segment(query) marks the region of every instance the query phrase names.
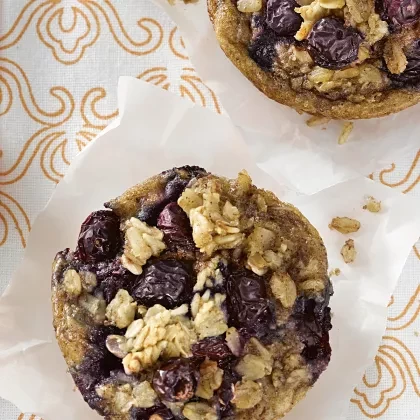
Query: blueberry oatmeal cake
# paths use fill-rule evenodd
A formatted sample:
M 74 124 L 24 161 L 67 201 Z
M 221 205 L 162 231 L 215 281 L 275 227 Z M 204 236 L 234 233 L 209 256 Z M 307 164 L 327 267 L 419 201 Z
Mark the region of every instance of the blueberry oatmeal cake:
M 56 337 L 77 387 L 89 405 L 108 420 L 143 419 L 156 420 L 179 419 L 202 420 L 261 418 L 267 420 L 282 418 L 305 395 L 328 365 L 331 353 L 328 334 L 331 327 L 329 300 L 332 289 L 327 273 L 326 251 L 317 231 L 296 208 L 279 200 L 273 193 L 255 187 L 245 170 L 232 180 L 214 175 L 198 167 L 187 166 L 166 171 L 128 190 L 121 196 L 105 204 L 106 209 L 93 212 L 82 224 L 75 251 L 67 249 L 58 253 L 53 263 L 52 298 Z
M 254 85 L 270 98 L 303 112 L 335 119 L 356 119 L 378 117 L 399 111 L 420 102 L 420 0 L 207 0 L 209 13 L 214 26 L 217 38 L 225 54 Z

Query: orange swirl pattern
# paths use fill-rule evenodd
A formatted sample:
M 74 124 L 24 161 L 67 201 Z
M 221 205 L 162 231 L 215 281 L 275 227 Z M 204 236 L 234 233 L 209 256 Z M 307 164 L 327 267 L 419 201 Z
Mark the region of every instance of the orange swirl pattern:
M 418 285 L 402 309 L 395 315 L 388 315 L 387 333 L 383 338 L 382 344 L 375 359 L 375 363 L 364 376 L 361 384 L 355 389 L 352 401 L 367 418 L 378 418 L 385 414 L 391 405 L 403 395 L 409 387 L 420 397 L 420 362 L 417 354 L 413 351 L 400 339 L 390 334 L 418 326 L 420 318 L 420 286 Z M 390 300 L 389 308 L 396 305 L 395 297 Z M 414 331 L 413 336 L 417 336 L 419 331 Z
M 377 179 L 383 184 L 387 186 L 395 188 L 399 188 L 403 193 L 407 193 L 413 190 L 419 184 L 420 180 L 420 148 L 413 158 L 413 160 L 407 171 L 402 170 L 398 169 L 395 163 L 392 163 L 391 166 L 380 171 L 378 175 L 374 174 L 368 175 L 372 179 Z
M 186 51 L 184 42 L 182 38 L 179 33 L 179 31 L 176 26 L 170 31 L 169 38 L 169 44 L 171 51 L 176 57 L 181 59 L 183 60 L 187 60 L 189 59 Z
M 100 133 L 118 114 L 115 94 L 118 74 L 130 75 L 180 95 L 195 103 L 222 114 L 222 108 L 214 92 L 205 85 L 191 66 L 180 32 L 154 7 L 144 6 L 148 1 L 132 2 L 111 0 L 2 0 L 2 27 L 0 27 L 0 231 L 0 259 L 12 250 L 18 257 L 25 246 L 35 213 L 32 204 L 35 199 L 38 206 L 44 204 L 56 184 L 64 175 L 73 157 Z M 420 287 L 415 278 L 409 298 L 395 292 L 389 303 L 388 328 L 374 363 L 354 392 L 352 401 L 357 410 L 357 419 L 372 418 L 389 419 L 390 407 L 397 408 L 408 391 L 420 397 L 420 357 L 408 336 L 417 337 L 420 330 Z M 420 167 L 420 149 L 407 164 L 399 161 L 368 177 L 410 195 L 419 191 Z M 420 265 L 420 241 L 414 247 L 410 262 Z M 41 420 L 38 416 L 16 412 L 15 420 Z M 3 287 L 7 280 L 0 271 L 0 286 Z M 0 420 L 11 420 L 2 418 L 2 401 L 0 401 Z M 420 411 L 420 401 L 414 403 Z
M 84 56 L 86 49 L 93 46 L 98 40 L 101 33 L 101 17 L 105 20 L 106 24 L 116 43 L 128 53 L 135 55 L 146 55 L 157 50 L 163 41 L 163 27 L 154 19 L 144 17 L 138 20 L 137 25 L 141 32 L 141 40 L 137 41 L 129 34 L 115 6 L 108 0 L 97 1 L 89 0 L 78 0 L 75 7 L 62 0 L 31 0 L 24 6 L 8 31 L 0 37 L 0 50 L 5 50 L 14 46 L 21 40 L 24 34 L 35 20 L 37 34 L 42 43 L 52 51 L 54 58 L 62 64 L 71 65 L 76 63 Z

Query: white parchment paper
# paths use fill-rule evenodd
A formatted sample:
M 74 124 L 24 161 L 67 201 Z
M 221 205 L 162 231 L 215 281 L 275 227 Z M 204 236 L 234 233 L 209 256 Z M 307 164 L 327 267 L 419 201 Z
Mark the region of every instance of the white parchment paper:
M 420 234 L 420 203 L 414 199 L 362 177 L 354 178 L 354 173 L 341 171 L 341 182 L 312 195 L 296 194 L 292 188 L 295 162 L 284 162 L 276 149 L 257 166 L 255 159 L 255 151 L 246 144 L 258 140 L 269 146 L 269 140 L 237 128 L 228 118 L 219 116 L 158 88 L 132 78 L 121 78 L 119 86 L 120 118 L 109 127 L 74 160 L 65 177 L 57 187 L 49 203 L 34 224 L 23 260 L 4 296 L 0 300 L 0 396 L 13 402 L 23 411 L 40 414 L 45 420 L 91 420 L 99 418 L 84 402 L 76 390 L 54 338 L 50 300 L 51 263 L 57 251 L 75 246 L 80 224 L 91 211 L 101 208 L 104 202 L 151 175 L 171 167 L 188 164 L 202 166 L 215 173 L 232 177 L 245 167 L 257 185 L 272 190 L 281 198 L 288 197 L 298 206 L 323 236 L 329 255 L 330 267 L 342 269 L 341 276 L 332 278 L 335 291 L 331 304 L 333 314 L 332 359 L 329 367 L 305 399 L 287 416 L 287 420 L 344 420 L 353 388 L 375 356 L 386 322 L 386 307 L 412 245 Z M 360 231 L 352 235 L 359 253 L 354 264 L 346 266 L 338 253 L 347 237 L 327 228 L 331 218 L 339 215 L 357 218 L 362 224 Z M 373 214 L 361 209 L 367 194 L 383 201 L 382 213 Z M 334 172 L 331 163 L 328 171 Z M 277 158 L 283 165 L 276 165 Z
M 348 143 L 338 148 L 337 142 L 342 126 L 342 122 L 330 122 L 323 131 L 322 127 L 310 128 L 305 123 L 309 116 L 299 114 L 292 109 L 272 101 L 263 94 L 233 65 L 220 48 L 207 12 L 206 0 L 199 0 L 193 3 L 186 4 L 181 0 L 170 2 L 166 0 L 152 0 L 163 8 L 178 26 L 181 31 L 189 57 L 203 81 L 215 91 L 225 109 L 236 125 L 247 128 L 253 131 L 272 135 L 278 144 L 288 146 L 292 142 L 296 147 L 301 149 L 313 159 L 337 161 L 344 167 L 351 168 L 363 174 L 367 174 L 388 164 L 400 156 L 412 151 L 416 152 L 420 146 L 419 127 L 420 104 L 395 115 L 382 118 L 355 122 L 354 128 Z

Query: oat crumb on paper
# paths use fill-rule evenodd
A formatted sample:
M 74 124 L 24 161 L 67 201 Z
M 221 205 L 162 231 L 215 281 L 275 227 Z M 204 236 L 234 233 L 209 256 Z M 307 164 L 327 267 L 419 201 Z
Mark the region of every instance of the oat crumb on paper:
M 199 1 L 197 0 L 181 0 L 183 3 L 188 4 L 192 3 L 196 3 Z M 175 6 L 176 1 L 177 0 L 167 0 L 169 4 L 173 6 L 174 4 Z
M 336 269 L 332 269 L 329 273 L 329 275 L 330 277 L 335 276 L 339 276 L 341 274 L 341 270 L 338 268 L 334 268 Z
M 415 331 L 414 334 L 417 338 L 418 337 L 420 336 L 420 333 L 417 331 Z
M 376 200 L 374 197 L 370 196 L 368 196 L 366 202 L 366 204 L 362 208 L 371 212 L 376 213 L 381 211 L 381 201 Z
M 347 142 L 354 125 L 353 122 L 345 122 L 342 129 L 341 133 L 338 140 L 338 144 L 340 144 L 341 145 L 346 143 Z
M 330 120 L 329 118 L 322 116 L 314 115 L 307 120 L 306 123 L 308 127 L 313 127 L 325 124 L 327 124 Z
M 341 254 L 345 263 L 348 264 L 354 262 L 355 258 L 356 258 L 357 252 L 354 245 L 354 240 L 352 239 L 348 239 L 343 246 L 341 250 Z
M 356 232 L 360 229 L 361 225 L 359 221 L 358 220 L 347 217 L 334 217 L 329 225 L 329 229 L 333 229 L 343 234 L 352 233 Z

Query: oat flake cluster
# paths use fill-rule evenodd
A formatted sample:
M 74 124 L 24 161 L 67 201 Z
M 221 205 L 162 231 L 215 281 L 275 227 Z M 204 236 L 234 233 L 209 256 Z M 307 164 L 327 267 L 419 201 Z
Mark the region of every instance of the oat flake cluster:
M 267 420 L 281 418 L 303 397 L 328 364 L 331 352 L 328 333 L 331 326 L 328 304 L 331 288 L 328 276 L 325 250 L 317 232 L 295 208 L 279 201 L 272 193 L 256 188 L 246 172 L 241 172 L 234 181 L 212 175 L 200 168 L 187 166 L 166 171 L 134 187 L 105 206 L 109 208 L 92 213 L 82 225 L 76 251 L 67 249 L 57 254 L 53 264 L 52 295 L 55 328 L 58 341 L 76 385 L 89 405 L 107 419 L 179 419 L 202 420 L 263 418 Z

